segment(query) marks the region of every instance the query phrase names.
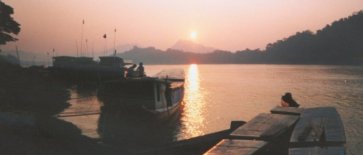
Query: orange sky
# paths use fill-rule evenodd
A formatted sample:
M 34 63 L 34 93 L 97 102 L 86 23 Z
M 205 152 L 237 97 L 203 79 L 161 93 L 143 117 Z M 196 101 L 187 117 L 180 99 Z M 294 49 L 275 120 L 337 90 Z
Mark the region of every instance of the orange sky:
M 93 45 L 94 52 L 102 54 L 107 42 L 102 37 L 104 33 L 108 34 L 107 47 L 112 49 L 114 40 L 114 29 L 117 28 L 116 44 L 120 45 L 127 44 L 137 44 L 143 46 L 154 46 L 161 49 L 165 49 L 171 46 L 179 39 L 189 39 L 190 32 L 194 31 L 198 34 L 196 41 L 207 46 L 233 51 L 248 48 L 265 48 L 266 44 L 270 43 L 306 29 L 315 31 L 340 18 L 348 16 L 355 12 L 363 9 L 363 0 L 172 0 L 131 0 L 127 1 L 115 0 L 28 0 L 3 0 L 6 4 L 11 5 L 15 11 L 14 17 L 21 25 L 22 29 L 18 37 L 20 41 L 0 47 L 6 49 L 13 49 L 17 44 L 21 50 L 36 52 L 47 52 L 54 48 L 58 54 L 76 55 L 77 43 L 80 50 L 82 19 L 85 20 L 83 35 L 83 51 L 91 51 Z M 86 48 L 85 38 L 88 40 Z

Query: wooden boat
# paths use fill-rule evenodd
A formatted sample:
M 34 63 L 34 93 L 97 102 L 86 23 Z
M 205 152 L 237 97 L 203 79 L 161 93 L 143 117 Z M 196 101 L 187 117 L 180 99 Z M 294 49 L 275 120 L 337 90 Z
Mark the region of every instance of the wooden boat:
M 113 56 L 102 56 L 104 57 L 99 57 L 100 60 L 97 67 L 97 71 L 99 80 L 103 81 L 104 80 L 117 79 L 124 78 L 125 76 L 125 65 L 129 64 L 127 63 L 125 63 L 123 59 L 119 57 Z
M 114 56 L 107 56 L 101 57 L 99 62 L 94 61 L 92 57 L 82 57 L 62 56 L 53 57 L 53 65 L 50 69 L 55 77 L 68 80 L 77 81 L 85 81 L 83 80 L 91 81 L 99 81 L 119 79 L 124 77 L 125 68 L 124 68 L 126 64 L 122 58 Z
M 169 117 L 169 116 L 174 114 L 179 108 L 183 100 L 184 92 L 184 78 L 177 78 L 174 76 L 170 76 L 169 72 L 162 71 L 154 77 L 142 77 L 128 78 L 119 80 L 111 81 L 104 82 L 101 87 L 98 94 L 100 99 L 104 102 L 105 106 L 116 106 L 121 107 L 125 109 L 139 111 L 156 116 L 159 118 Z
M 207 155 L 263 155 L 267 154 L 292 155 L 318 155 L 329 154 L 346 155 L 345 146 L 346 140 L 344 127 L 339 114 L 334 107 L 320 107 L 301 109 L 303 108 L 285 107 L 277 107 L 271 110 L 271 114 L 265 113 L 261 113 L 242 126 L 233 131 L 230 135 L 222 140 L 204 154 Z

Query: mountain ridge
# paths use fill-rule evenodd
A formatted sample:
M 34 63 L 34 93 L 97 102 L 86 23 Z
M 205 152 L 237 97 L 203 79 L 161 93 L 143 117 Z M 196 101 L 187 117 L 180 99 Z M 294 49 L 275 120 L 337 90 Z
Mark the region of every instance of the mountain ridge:
M 181 39 L 183 40 L 178 40 L 170 49 L 178 50 L 187 52 L 202 53 L 210 53 L 218 49 L 210 47 L 188 40 L 185 40 Z
M 315 33 L 309 30 L 302 31 L 288 37 L 268 44 L 265 50 L 255 49 L 247 49 L 234 52 L 218 50 L 208 53 L 193 53 L 178 49 L 169 49 L 165 51 L 151 47 L 149 48 L 135 48 L 117 56 L 149 64 L 179 64 L 194 63 L 217 64 L 231 64 L 248 63 L 271 64 L 363 64 L 363 11 L 360 11 L 348 17 L 339 19 L 319 30 Z

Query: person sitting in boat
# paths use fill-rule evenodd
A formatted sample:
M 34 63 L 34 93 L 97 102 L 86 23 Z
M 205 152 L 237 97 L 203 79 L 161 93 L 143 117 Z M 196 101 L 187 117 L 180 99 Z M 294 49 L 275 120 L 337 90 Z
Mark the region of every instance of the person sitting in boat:
M 138 68 L 135 70 L 137 71 L 139 76 L 142 77 L 146 76 L 144 70 L 143 64 L 144 63 L 140 62 Z
M 135 72 L 134 74 L 135 70 L 135 69 L 137 65 L 135 64 L 132 65 L 132 66 L 127 69 L 127 73 L 126 76 L 129 77 L 134 77 Z
M 292 94 L 289 92 L 285 93 L 281 98 L 281 106 L 284 107 L 299 107 L 299 104 L 292 98 Z

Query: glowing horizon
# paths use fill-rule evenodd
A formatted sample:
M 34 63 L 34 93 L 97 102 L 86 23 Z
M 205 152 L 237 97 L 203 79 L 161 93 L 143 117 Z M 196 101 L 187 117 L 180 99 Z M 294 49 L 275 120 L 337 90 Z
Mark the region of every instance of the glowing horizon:
M 299 31 L 308 30 L 315 31 L 324 27 L 334 21 L 348 16 L 363 9 L 363 0 L 343 0 L 293 1 L 279 0 L 269 1 L 257 0 L 235 1 L 230 0 L 224 1 L 220 0 L 180 1 L 167 1 L 163 0 L 151 1 L 144 0 L 132 1 L 122 1 L 112 0 L 87 2 L 78 0 L 72 1 L 60 1 L 52 0 L 39 2 L 35 0 L 21 1 L 4 0 L 4 2 L 14 8 L 13 18 L 21 24 L 21 30 L 18 42 L 10 43 L 0 48 L 5 49 L 13 49 L 17 44 L 21 50 L 45 53 L 55 48 L 58 54 L 75 54 L 77 49 L 82 45 L 86 53 L 93 51 L 97 54 L 103 54 L 105 47 L 112 49 L 115 43 L 116 47 L 120 45 L 135 44 L 143 47 L 152 46 L 164 50 L 170 47 L 180 39 L 196 40 L 203 45 L 231 51 L 242 50 L 248 48 L 252 49 L 259 48 L 263 49 L 267 44 L 294 34 Z M 102 38 L 103 34 L 107 34 L 107 39 Z M 113 30 L 117 28 L 117 34 Z

